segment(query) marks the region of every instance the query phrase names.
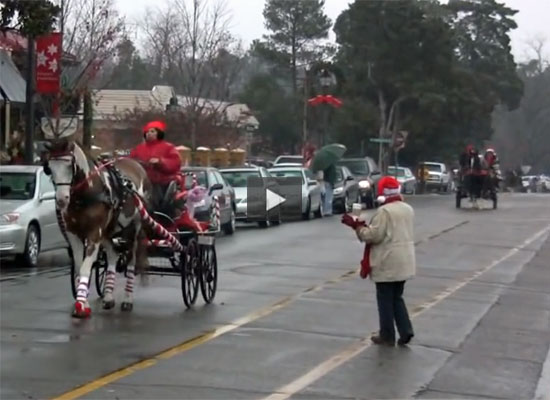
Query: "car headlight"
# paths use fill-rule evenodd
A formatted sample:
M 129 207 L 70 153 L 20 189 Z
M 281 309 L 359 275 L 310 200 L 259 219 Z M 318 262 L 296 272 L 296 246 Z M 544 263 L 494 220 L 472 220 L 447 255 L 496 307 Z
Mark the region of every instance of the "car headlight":
M 365 180 L 361 180 L 358 185 L 362 189 L 367 189 L 371 187 L 371 185 L 369 181 Z
M 333 190 L 333 194 L 337 195 L 342 193 L 344 189 L 342 188 L 344 187 L 338 187 Z
M 0 216 L 0 225 L 9 225 L 15 223 L 19 219 L 20 215 L 19 213 L 12 212 L 10 213 L 6 213 Z

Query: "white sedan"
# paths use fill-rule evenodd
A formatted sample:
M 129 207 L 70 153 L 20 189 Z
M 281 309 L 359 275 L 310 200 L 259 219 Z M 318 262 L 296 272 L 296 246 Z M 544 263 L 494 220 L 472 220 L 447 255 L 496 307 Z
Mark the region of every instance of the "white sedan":
M 302 218 L 306 220 L 311 218 L 311 213 L 314 213 L 315 217 L 320 218 L 323 216 L 323 208 L 321 192 L 322 192 L 321 185 L 315 178 L 311 171 L 309 169 L 297 166 L 293 167 L 288 166 L 282 167 L 276 166 L 268 170 L 272 176 L 277 178 L 296 177 L 301 178 L 302 184 Z

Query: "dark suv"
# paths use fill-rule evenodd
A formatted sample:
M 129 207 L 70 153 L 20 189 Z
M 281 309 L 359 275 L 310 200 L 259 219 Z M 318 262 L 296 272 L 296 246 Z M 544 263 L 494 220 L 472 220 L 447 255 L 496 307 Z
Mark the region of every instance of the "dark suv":
M 378 182 L 382 175 L 375 161 L 369 157 L 365 157 L 363 158 L 349 158 L 341 159 L 338 163 L 338 165 L 347 167 L 358 181 L 359 191 L 359 198 L 361 202 L 365 204 L 367 208 L 374 208 L 376 204 L 375 200 L 377 196 L 376 189 Z

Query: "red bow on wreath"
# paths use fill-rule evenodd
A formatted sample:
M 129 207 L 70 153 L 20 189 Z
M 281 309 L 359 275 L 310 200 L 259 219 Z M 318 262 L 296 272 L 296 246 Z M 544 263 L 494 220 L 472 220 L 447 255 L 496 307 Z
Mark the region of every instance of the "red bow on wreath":
M 331 105 L 337 108 L 341 107 L 343 103 L 342 102 L 341 100 L 331 95 L 317 95 L 317 96 L 308 100 L 308 103 L 313 106 L 316 106 L 323 103 Z

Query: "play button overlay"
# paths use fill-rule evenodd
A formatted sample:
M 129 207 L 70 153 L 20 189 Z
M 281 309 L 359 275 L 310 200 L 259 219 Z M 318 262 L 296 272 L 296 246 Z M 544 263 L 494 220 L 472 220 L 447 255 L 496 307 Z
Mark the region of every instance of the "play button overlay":
M 278 206 L 286 201 L 286 199 L 278 194 L 269 189 L 266 189 L 266 211 L 269 211 L 274 208 Z
M 247 182 L 247 194 L 246 221 L 251 222 L 255 222 L 263 224 L 267 221 L 272 222 L 294 220 L 301 218 L 302 212 L 302 179 L 298 177 L 248 177 Z

